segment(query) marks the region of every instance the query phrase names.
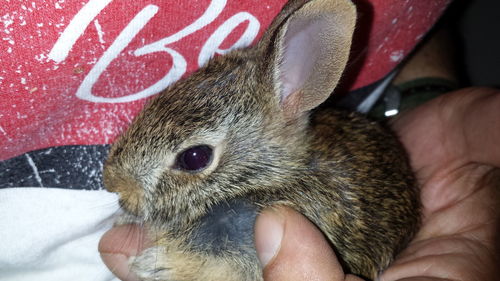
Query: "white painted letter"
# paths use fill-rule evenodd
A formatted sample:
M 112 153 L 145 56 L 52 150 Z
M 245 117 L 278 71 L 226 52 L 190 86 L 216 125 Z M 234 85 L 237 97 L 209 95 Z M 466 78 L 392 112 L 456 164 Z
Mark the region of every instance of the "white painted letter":
M 217 18 L 224 8 L 226 4 L 226 0 L 213 0 L 210 4 L 204 14 L 194 22 L 183 29 L 172 35 L 137 49 L 134 53 L 137 57 L 138 56 L 151 53 L 163 50 L 166 45 L 176 42 L 189 35 L 201 29 L 206 26 L 212 22 Z
M 84 79 L 77 91 L 76 96 L 81 99 L 93 102 L 105 102 L 109 103 L 120 102 L 128 102 L 142 98 L 145 96 L 132 95 L 115 98 L 109 98 L 96 96 L 92 94 L 92 88 L 100 76 L 106 69 L 111 62 L 123 51 L 137 34 L 151 19 L 158 12 L 158 7 L 154 5 L 148 5 L 135 16 L 104 53 L 102 57 L 97 62 Z
M 58 64 L 67 58 L 69 52 L 77 40 L 83 33 L 92 20 L 113 0 L 91 0 L 86 4 L 82 8 L 74 17 L 56 42 L 51 50 L 47 56 Z
M 223 23 L 209 38 L 201 50 L 198 60 L 198 64 L 201 68 L 215 53 L 222 55 L 234 49 L 245 47 L 251 44 L 257 35 L 260 27 L 259 21 L 252 15 L 246 12 L 241 12 L 236 14 Z M 239 39 L 229 49 L 219 49 L 222 43 L 236 27 L 244 21 L 250 21 L 245 31 Z

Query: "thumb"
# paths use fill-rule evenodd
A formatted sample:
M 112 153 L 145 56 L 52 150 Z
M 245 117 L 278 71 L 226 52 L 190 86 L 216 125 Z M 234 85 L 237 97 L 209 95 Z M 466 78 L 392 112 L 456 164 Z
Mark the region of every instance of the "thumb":
M 104 263 L 120 280 L 127 281 L 135 281 L 139 279 L 134 273 L 130 271 L 129 262 L 130 257 L 138 255 L 149 243 L 145 229 L 137 225 L 119 225 L 121 226 L 116 226 L 106 232 L 102 237 L 99 243 L 98 248 L 102 259 Z
M 350 275 L 349 277 L 345 275 L 332 249 L 323 235 L 309 220 L 300 214 L 288 208 L 282 207 L 265 209 L 257 219 L 255 226 L 255 240 L 258 256 L 264 268 L 264 279 L 267 281 L 275 281 L 284 280 L 291 281 L 298 280 L 337 281 L 352 280 L 350 281 L 362 280 Z

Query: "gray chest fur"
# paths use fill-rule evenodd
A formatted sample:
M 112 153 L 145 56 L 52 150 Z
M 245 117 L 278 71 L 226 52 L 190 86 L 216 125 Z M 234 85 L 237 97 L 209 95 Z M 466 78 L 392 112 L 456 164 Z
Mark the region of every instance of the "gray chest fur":
M 259 209 L 258 207 L 242 199 L 237 199 L 222 203 L 213 207 L 211 211 L 200 220 L 200 224 L 192 230 L 189 240 L 191 245 L 194 249 L 203 251 L 211 255 L 226 255 L 230 254 L 255 256 L 253 229 Z

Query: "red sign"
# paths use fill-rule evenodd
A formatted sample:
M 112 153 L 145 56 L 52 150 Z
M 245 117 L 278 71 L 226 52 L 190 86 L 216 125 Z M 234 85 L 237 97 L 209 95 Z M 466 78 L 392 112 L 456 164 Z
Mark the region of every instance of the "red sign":
M 157 93 L 173 82 L 195 70 L 215 54 L 223 54 L 232 48 L 247 46 L 257 39 L 286 1 L 238 0 L 163 1 L 157 0 L 120 1 L 104 0 L 74 1 L 67 0 L 36 1 L 7 0 L 0 8 L 1 24 L 0 58 L 1 62 L 0 85 L 0 159 L 6 159 L 32 150 L 62 145 L 108 144 L 126 127 L 141 108 L 147 98 Z M 357 88 L 378 80 L 397 64 L 415 45 L 439 16 L 448 0 L 423 1 L 419 0 L 375 1 L 370 19 L 373 25 L 367 37 L 362 69 L 356 76 L 352 87 Z

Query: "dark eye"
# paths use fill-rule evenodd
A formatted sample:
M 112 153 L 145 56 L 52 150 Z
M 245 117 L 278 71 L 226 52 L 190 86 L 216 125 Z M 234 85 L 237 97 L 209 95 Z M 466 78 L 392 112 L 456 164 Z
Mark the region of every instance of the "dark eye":
M 194 146 L 189 148 L 178 154 L 176 161 L 176 167 L 183 170 L 190 171 L 194 172 L 202 170 L 210 164 L 212 160 L 212 147 L 205 145 Z

